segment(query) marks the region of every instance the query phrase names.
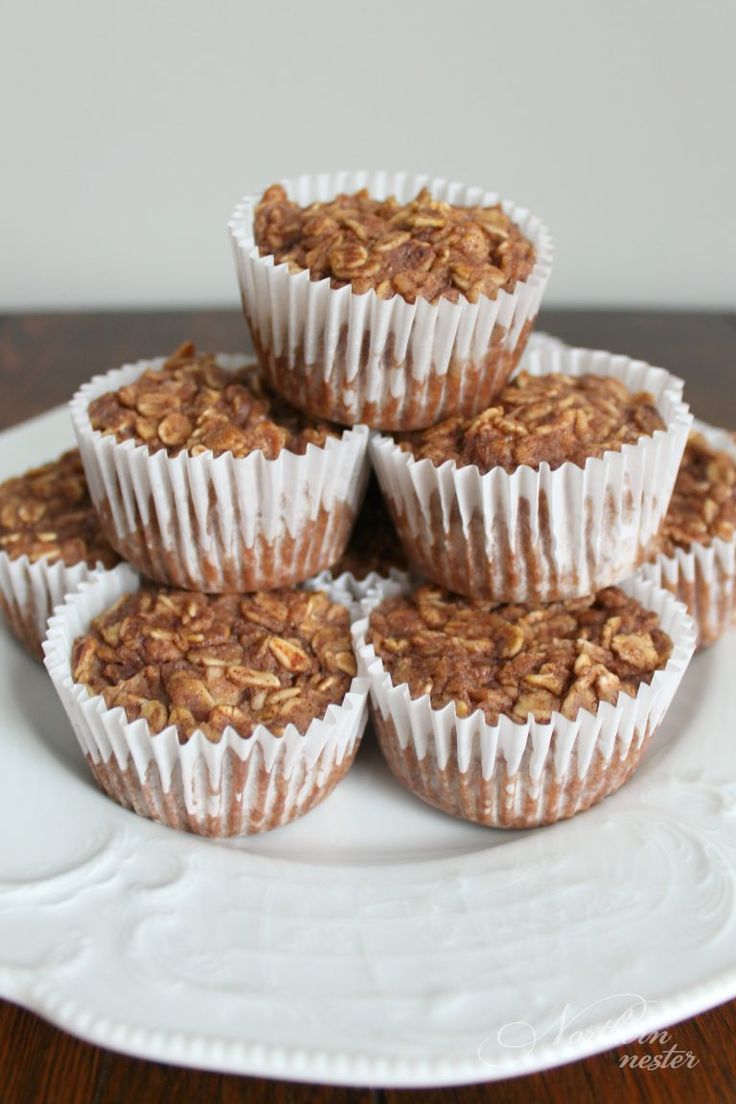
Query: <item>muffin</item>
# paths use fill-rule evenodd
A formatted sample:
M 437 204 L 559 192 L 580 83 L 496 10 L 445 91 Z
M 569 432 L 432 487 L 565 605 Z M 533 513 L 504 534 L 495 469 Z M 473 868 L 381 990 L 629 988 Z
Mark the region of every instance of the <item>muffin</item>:
M 359 672 L 370 680 L 373 717 L 383 753 L 398 780 L 414 794 L 443 811 L 487 826 L 519 828 L 547 824 L 583 811 L 620 787 L 633 773 L 667 709 L 694 650 L 695 636 L 692 620 L 670 594 L 639 578 L 589 597 L 541 606 L 470 601 L 433 585 L 423 585 L 408 595 L 373 601 L 371 613 L 352 626 Z
M 53 461 L 0 483 L 0 605 L 12 631 L 34 658 L 41 660 L 47 620 L 55 605 L 98 569 L 112 568 L 118 561 L 118 556 L 106 541 L 91 501 L 78 450 L 70 450 Z
M 663 370 L 623 357 L 550 343 L 536 347 L 525 359 L 526 369 L 507 385 L 493 405 L 472 419 L 452 418 L 424 431 L 392 437 L 375 435 L 371 442 L 372 459 L 386 501 L 413 567 L 422 575 L 460 594 L 499 601 L 552 601 L 586 595 L 621 580 L 651 555 L 670 497 L 692 416 L 681 398 L 683 383 Z
M 188 342 L 166 360 L 142 361 L 94 378 L 78 391 L 71 403 L 72 417 L 92 495 L 110 544 L 147 576 L 168 585 L 207 592 L 241 592 L 285 586 L 307 579 L 339 558 L 346 547 L 367 479 L 367 428 L 361 426 L 348 431 L 304 417 L 266 387 L 256 366 L 243 358 L 198 354 Z
M 725 431 L 696 422 L 696 431 L 689 436 L 668 510 L 662 526 L 660 553 L 643 570 L 644 574 L 669 591 L 686 604 L 698 628 L 698 647 L 712 644 L 732 625 L 736 606 L 736 447 L 732 435 Z
M 247 595 L 213 595 L 144 585 L 127 565 L 121 565 L 71 594 L 51 619 L 45 649 L 47 667 L 99 786 L 122 806 L 167 825 L 210 837 L 258 833 L 290 822 L 324 799 L 348 770 L 361 738 L 367 714 L 367 686 L 355 676 L 348 611 L 324 593 L 290 589 Z
M 487 406 L 517 364 L 539 308 L 552 265 L 552 240 L 545 226 L 528 211 L 483 190 L 407 174 L 339 173 L 286 181 L 241 201 L 229 223 L 244 310 L 259 360 L 270 383 L 294 405 L 314 415 L 348 425 L 360 423 L 388 431 L 421 428 L 454 414 L 472 415 Z

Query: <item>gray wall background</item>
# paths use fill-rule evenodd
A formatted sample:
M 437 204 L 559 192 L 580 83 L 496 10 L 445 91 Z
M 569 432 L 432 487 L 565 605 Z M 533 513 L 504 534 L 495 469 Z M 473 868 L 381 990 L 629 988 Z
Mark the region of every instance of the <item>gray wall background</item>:
M 642 0 L 485 3 L 480 0 L 319 0 L 254 2 L 178 0 L 5 0 L 0 6 L 0 101 L 3 118 L 0 164 L 0 308 L 27 308 L 230 303 L 237 298 L 225 223 L 239 195 L 294 173 L 357 167 L 409 168 L 492 188 L 536 210 L 554 230 L 558 254 L 547 302 L 554 303 L 732 308 L 736 302 L 735 0 Z

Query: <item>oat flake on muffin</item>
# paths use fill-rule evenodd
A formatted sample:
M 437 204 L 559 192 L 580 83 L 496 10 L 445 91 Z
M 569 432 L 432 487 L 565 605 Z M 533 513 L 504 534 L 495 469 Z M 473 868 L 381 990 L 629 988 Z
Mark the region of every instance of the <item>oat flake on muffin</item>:
M 727 431 L 696 422 L 698 428 L 689 437 L 660 534 L 659 546 L 650 563 L 643 566 L 642 574 L 667 590 L 686 605 L 698 628 L 698 648 L 711 645 L 733 626 L 736 615 L 736 457 Z
M 639 685 L 665 666 L 672 652 L 672 640 L 659 626 L 657 616 L 616 587 L 606 588 L 594 596 L 541 606 L 503 605 L 464 599 L 435 586 L 424 585 L 410 595 L 388 598 L 371 613 L 367 637 L 395 685 L 407 683 L 412 699 L 427 694 L 435 710 L 454 702 L 458 718 L 481 709 L 488 723 L 495 726 L 503 714 L 522 724 L 530 717 L 546 723 L 556 711 L 573 721 L 582 707 L 594 713 L 600 702 L 615 703 L 621 691 L 635 698 Z
M 262 256 L 273 255 L 277 264 L 288 263 L 290 272 L 308 270 L 313 281 L 329 277 L 333 290 L 349 285 L 356 295 L 372 289 L 384 300 L 397 294 L 410 303 L 420 298 L 433 302 L 443 298 L 456 302 L 461 295 L 473 303 L 481 296 L 495 298 L 500 287 L 511 292 L 517 280 L 527 280 L 535 263 L 535 248 L 498 204 L 489 207 L 459 206 L 434 198 L 425 187 L 410 201 L 402 204 L 393 196 L 375 200 L 365 188 L 351 195 L 341 194 L 327 202 L 314 202 L 304 208 L 289 199 L 283 185 L 274 184 L 265 191 L 255 211 L 255 240 Z
M 89 406 L 89 416 L 92 427 L 104 434 L 114 434 L 118 441 L 132 440 L 146 445 L 152 453 L 164 448 L 171 457 L 184 450 L 194 457 L 210 450 L 216 456 L 229 452 L 238 458 L 260 449 L 267 459 L 275 459 L 284 449 L 302 455 L 310 443 L 321 446 L 329 436 L 338 436 L 339 430 L 324 422 L 317 422 L 293 408 L 265 385 L 259 369 L 252 365 L 230 372 L 218 365 L 213 354 L 197 354 L 193 343 L 185 342 L 169 357 L 162 368 L 148 370 L 132 383 L 96 398 Z
M 93 621 L 89 631 L 75 641 L 72 656 L 73 681 L 83 684 L 91 694 L 101 694 L 108 708 L 123 707 L 129 722 L 144 717 L 154 734 L 174 724 L 183 743 L 197 730 L 216 743 L 229 726 L 242 737 L 250 737 L 259 724 L 279 736 L 290 723 L 304 734 L 313 719 L 322 717 L 330 704 L 343 701 L 356 670 L 349 639 L 349 611 L 320 591 L 281 590 L 244 596 L 233 595 L 215 596 L 164 589 L 147 588 L 124 596 Z
M 662 552 L 671 557 L 677 548 L 687 549 L 694 543 L 708 545 L 716 538 L 730 542 L 736 532 L 736 459 L 726 451 L 712 447 L 701 433 L 693 432 L 689 437 L 662 530 Z
M 26 555 L 31 563 L 44 560 L 48 565 L 61 561 L 69 567 L 83 562 L 92 567 L 99 563 L 106 567 L 113 567 L 120 559 L 104 538 L 97 515 L 91 501 L 79 452 L 75 449 L 62 454 L 59 458 L 0 483 L 0 547 L 12 560 Z
M 451 459 L 460 466 L 474 464 L 482 473 L 499 466 L 510 473 L 523 464 L 536 469 L 545 461 L 553 471 L 567 461 L 582 467 L 587 459 L 638 441 L 666 427 L 650 393 L 642 392 L 632 393 L 619 379 L 588 374 L 576 377 L 553 373 L 536 376 L 522 371 L 499 395 L 492 406 L 473 418 L 450 418 L 426 430 L 396 436 L 401 448 L 412 453 L 416 459 L 429 459 L 436 467 Z

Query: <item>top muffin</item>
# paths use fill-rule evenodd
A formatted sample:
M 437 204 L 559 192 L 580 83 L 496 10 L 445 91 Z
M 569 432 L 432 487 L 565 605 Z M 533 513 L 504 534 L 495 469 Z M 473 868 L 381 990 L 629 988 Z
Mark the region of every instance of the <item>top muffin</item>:
M 588 459 L 602 456 L 605 451 L 616 450 L 666 427 L 649 392 L 632 393 L 619 379 L 588 374 L 577 377 L 559 374 L 533 375 L 522 371 L 500 394 L 492 406 L 474 418 L 453 417 L 425 430 L 401 435 L 396 438 L 403 450 L 411 452 L 417 459 L 428 459 L 438 466 L 452 458 L 459 466 L 477 465 L 482 474 L 497 466 L 511 473 L 522 464 L 537 469 L 545 461 L 554 471 L 567 461 L 582 467 Z
M 146 445 L 151 453 L 164 449 L 172 457 L 183 451 L 194 457 L 210 450 L 216 457 L 229 451 L 237 458 L 261 449 L 266 459 L 274 459 L 284 450 L 303 455 L 309 443 L 322 446 L 328 437 L 338 435 L 339 431 L 328 423 L 315 421 L 294 408 L 266 387 L 257 367 L 253 365 L 231 372 L 219 366 L 213 354 L 197 354 L 194 345 L 188 342 L 181 345 L 160 369 L 148 369 L 133 383 L 98 397 L 90 405 L 88 413 L 92 428 L 104 434 L 113 434 L 118 441 L 132 440 Z
M 349 285 L 356 295 L 374 289 L 379 298 L 388 299 L 398 294 L 412 304 L 419 298 L 434 302 L 444 298 L 454 302 L 461 296 L 474 303 L 482 296 L 495 298 L 500 287 L 511 292 L 516 282 L 528 279 L 536 260 L 534 247 L 500 207 L 457 206 L 435 199 L 425 187 L 410 202 L 402 205 L 393 195 L 381 200 L 372 198 L 365 188 L 351 195 L 342 194 L 327 202 L 315 202 L 304 208 L 289 199 L 282 185 L 273 185 L 265 191 L 255 211 L 254 234 L 261 256 L 273 255 L 276 263 L 288 263 L 290 272 L 309 270 L 311 280 L 329 279 L 334 290 Z
M 693 542 L 709 546 L 715 537 L 730 542 L 736 532 L 736 459 L 726 451 L 714 449 L 700 433 L 691 433 L 685 450 L 662 531 L 662 550 L 671 557 L 677 548 L 689 549 Z

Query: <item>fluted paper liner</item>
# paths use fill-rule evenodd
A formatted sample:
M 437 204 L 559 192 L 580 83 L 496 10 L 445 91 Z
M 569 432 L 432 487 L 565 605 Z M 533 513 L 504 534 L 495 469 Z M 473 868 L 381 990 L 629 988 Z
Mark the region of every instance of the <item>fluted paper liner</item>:
M 456 413 L 472 414 L 489 405 L 518 361 L 538 310 L 551 270 L 553 254 L 552 238 L 544 224 L 526 209 L 503 200 L 504 211 L 536 248 L 536 262 L 527 281 L 518 281 L 513 291 L 500 290 L 494 300 L 483 296 L 473 304 L 462 295 L 456 304 L 444 298 L 432 304 L 421 298 L 411 305 L 399 295 L 384 301 L 372 289 L 358 296 L 348 286 L 332 290 L 329 277 L 313 282 L 307 271 L 289 273 L 287 263 L 275 264 L 273 256 L 261 257 L 254 239 L 253 213 L 260 197 L 251 195 L 240 201 L 229 224 L 243 306 L 259 358 L 272 383 L 289 401 L 313 414 L 345 424 L 363 423 L 386 430 L 420 428 Z M 434 197 L 458 205 L 493 205 L 500 201 L 497 194 L 428 176 L 381 171 L 303 176 L 282 182 L 290 198 L 302 206 L 366 188 L 376 199 L 394 195 L 403 203 L 412 199 L 421 188 L 428 187 Z
M 409 573 L 392 567 L 387 576 L 372 570 L 361 579 L 357 579 L 352 572 L 347 571 L 334 575 L 331 570 L 322 571 L 305 583 L 305 589 L 320 589 L 345 595 L 345 599 L 339 599 L 353 610 L 359 613 L 363 601 L 377 594 L 386 597 L 408 592 L 411 586 L 411 577 Z
M 531 719 L 522 725 L 503 715 L 495 726 L 488 723 L 480 709 L 466 718 L 458 718 L 454 702 L 435 710 L 428 694 L 412 700 L 407 683 L 395 685 L 367 637 L 369 613 L 381 600 L 379 596 L 364 603 L 365 617 L 352 625 L 359 674 L 370 680 L 372 714 L 384 755 L 397 778 L 417 796 L 448 813 L 493 827 L 532 827 L 569 817 L 591 806 L 622 785 L 632 773 L 670 705 L 695 648 L 695 627 L 684 606 L 652 582 L 636 576 L 622 584 L 622 589 L 658 615 L 661 626 L 673 640 L 673 652 L 665 667 L 654 673 L 650 684 L 641 684 L 635 698 L 621 692 L 615 705 L 601 702 L 595 714 L 582 708 L 574 722 L 556 712 L 547 724 Z
M 695 542 L 688 549 L 676 548 L 673 556 L 658 554 L 653 562 L 642 566 L 641 574 L 668 590 L 687 606 L 697 625 L 699 647 L 711 645 L 733 626 L 736 612 L 736 536 L 729 540 L 716 538 L 708 545 Z M 728 431 L 695 420 L 693 430 L 702 434 L 713 448 L 726 451 L 736 459 L 736 444 Z
M 74 591 L 82 582 L 91 578 L 99 571 L 105 571 L 103 563 L 91 568 L 85 561 L 69 566 L 60 561 L 49 563 L 43 560 L 32 562 L 26 554 L 13 559 L 4 551 L 0 551 L 0 604 L 13 633 L 35 659 L 39 661 L 43 659 L 42 643 L 46 634 L 47 622 L 55 606 L 62 602 L 67 593 Z
M 499 466 L 482 475 L 476 465 L 460 466 L 452 459 L 437 467 L 428 459 L 417 460 L 388 437 L 375 434 L 370 445 L 374 467 L 392 517 L 415 570 L 461 594 L 501 601 L 547 601 L 584 595 L 623 579 L 652 554 L 658 531 L 670 499 L 692 418 L 687 405 L 681 401 L 683 382 L 660 368 L 606 352 L 571 348 L 547 341 L 527 353 L 524 367 L 533 374 L 556 372 L 574 375 L 589 373 L 619 378 L 631 391 L 651 391 L 666 428 L 586 462 L 583 468 L 569 462 L 552 471 L 545 462 L 536 470 L 524 465 L 509 474 Z
M 109 543 L 126 559 L 146 575 L 169 585 L 208 592 L 242 592 L 293 585 L 328 567 L 342 555 L 363 496 L 368 473 L 368 429 L 361 425 L 327 440 L 324 446 L 309 444 L 303 456 L 284 449 L 276 459 L 268 460 L 260 449 L 240 459 L 228 452 L 216 458 L 210 451 L 194 457 L 185 452 L 171 458 L 164 449 L 151 454 L 146 445 L 129 440 L 122 442 L 92 429 L 88 413 L 89 403 L 100 395 L 131 383 L 147 369 L 163 367 L 164 358 L 136 362 L 94 378 L 77 392 L 69 405 L 91 495 Z M 247 358 L 220 354 L 216 363 L 232 371 L 249 363 Z
M 71 657 L 74 640 L 88 629 L 92 620 L 115 603 L 124 594 L 139 589 L 140 577 L 125 563 L 80 586 L 52 615 L 44 647 L 45 663 L 89 765 L 100 787 L 118 802 L 140 814 L 174 827 L 209 836 L 230 836 L 257 833 L 291 822 L 326 797 L 350 767 L 366 724 L 368 683 L 357 677 L 340 705 L 330 705 L 323 718 L 313 720 L 303 735 L 291 724 L 280 737 L 260 725 L 248 739 L 227 727 L 218 742 L 210 742 L 200 730 L 181 745 L 174 725 L 154 735 L 143 718 L 129 724 L 123 707 L 108 709 L 101 695 L 91 696 L 85 687 L 72 680 Z

